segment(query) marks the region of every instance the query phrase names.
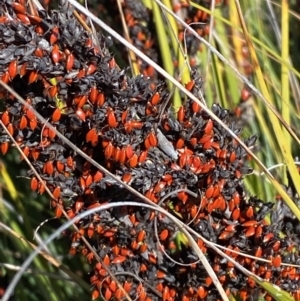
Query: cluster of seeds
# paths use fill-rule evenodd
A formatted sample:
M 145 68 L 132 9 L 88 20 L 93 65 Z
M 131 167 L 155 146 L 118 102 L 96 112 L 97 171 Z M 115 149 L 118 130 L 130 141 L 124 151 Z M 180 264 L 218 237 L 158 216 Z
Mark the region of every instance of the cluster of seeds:
M 88 209 L 119 201 L 140 201 L 116 180 L 100 171 L 78 155 L 48 127 L 36 118 L 35 111 L 40 114 L 77 147 L 124 182 L 181 220 L 205 238 L 228 248 L 226 253 L 252 272 L 290 292 L 296 299 L 300 301 L 299 268 L 281 266 L 281 262 L 298 263 L 299 255 L 294 246 L 299 242 L 283 222 L 279 228 L 267 224 L 264 219 L 274 205 L 253 197 L 246 199 L 241 178 L 252 171 L 244 163 L 245 151 L 219 124 L 211 119 L 198 104 L 189 99 L 182 99 L 183 104 L 176 113 L 168 105 L 169 95 L 165 82 L 158 82 L 154 87 L 146 76 L 128 77 L 125 70 L 120 70 L 108 50 L 112 40 L 99 34 L 96 46 L 90 33 L 84 30 L 74 17 L 71 9 L 64 5 L 49 16 L 46 11 L 27 9 L 23 0 L 7 1 L 0 6 L 0 78 L 25 99 L 31 109 L 21 104 L 5 91 L 1 91 L 6 109 L 0 114 L 2 122 L 52 193 L 54 198 L 51 202 L 56 217 L 60 219 L 63 207 L 70 218 Z M 77 222 L 79 233 L 71 232 L 71 254 L 82 253 L 94 269 L 90 279 L 93 288 L 92 299 L 101 297 L 107 300 L 121 300 L 125 295 L 103 266 L 107 266 L 132 299 L 141 301 L 146 300 L 219 300 L 218 293 L 209 277 L 180 231 L 167 217 L 147 209 L 141 205 L 137 207 L 124 206 L 117 209 L 103 210 Z M 228 294 L 233 294 L 246 301 L 254 290 L 261 293 L 252 278 L 248 278 L 227 261 L 205 245 L 201 239 L 196 240 Z M 229 112 L 218 105 L 213 105 L 211 109 L 237 136 L 242 132 L 229 117 Z M 192 81 L 185 85 L 188 90 L 197 96 L 202 83 L 198 73 L 194 72 Z M 11 143 L 9 136 L 2 129 L 0 138 L 2 154 L 6 154 Z M 32 190 L 42 194 L 45 188 L 30 170 Z M 287 207 L 278 206 L 273 214 L 273 221 L 278 214 L 282 221 L 289 216 Z M 86 237 L 103 261 L 98 262 L 80 239 Z M 237 251 L 270 260 L 268 263 L 242 256 Z M 256 140 L 255 135 L 244 142 L 252 147 Z M 284 238 L 279 237 L 279 230 L 288 235 Z M 272 300 L 272 296 L 266 295 L 265 300 Z

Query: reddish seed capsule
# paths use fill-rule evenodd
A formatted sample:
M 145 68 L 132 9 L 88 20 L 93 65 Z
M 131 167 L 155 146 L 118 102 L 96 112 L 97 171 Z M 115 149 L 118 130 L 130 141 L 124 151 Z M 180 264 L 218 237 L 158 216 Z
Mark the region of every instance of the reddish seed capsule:
M 97 103 L 99 107 L 102 107 L 104 105 L 105 101 L 105 97 L 104 93 L 100 92 L 99 93 L 97 97 Z
M 86 186 L 88 187 L 92 184 L 93 180 L 92 176 L 90 175 L 88 175 L 86 179 Z
M 59 34 L 59 30 L 58 27 L 55 26 L 52 30 L 52 32 L 50 36 L 50 44 L 52 45 L 57 42 Z
M 26 25 L 30 25 L 31 24 L 29 18 L 24 14 L 17 14 L 17 17 L 22 23 Z
M 25 75 L 27 70 L 26 71 L 27 66 L 27 62 L 23 63 L 20 69 L 19 73 L 21 78 Z
M 92 86 L 89 94 L 89 99 L 93 105 L 94 104 L 95 104 L 97 100 L 98 92 L 97 88 L 96 86 Z
M 62 204 L 60 201 L 60 206 L 57 206 L 55 209 L 55 214 L 56 218 L 60 218 L 62 215 L 63 213 Z
M 205 126 L 204 130 L 204 134 L 208 135 L 212 133 L 211 132 L 213 128 L 213 121 L 210 119 L 209 119 Z
M 95 72 L 97 68 L 96 67 L 94 64 L 90 64 L 87 69 L 86 74 L 87 75 L 89 75 Z
M 125 173 L 122 177 L 122 181 L 126 183 L 127 185 L 129 183 L 132 177 L 133 176 L 129 173 Z
M 110 159 L 112 156 L 114 147 L 113 146 L 111 142 L 108 142 L 110 143 L 106 146 L 104 154 L 106 159 Z
M 53 97 L 51 98 L 55 97 L 58 91 L 58 87 L 56 86 L 51 86 L 48 91 L 50 97 Z
M 95 128 L 93 128 L 87 133 L 86 138 L 86 142 L 92 142 L 90 143 L 94 146 L 96 146 L 98 142 L 98 136 Z
M 158 92 L 156 92 L 152 97 L 150 102 L 151 102 L 152 105 L 157 105 L 160 101 L 160 96 Z
M 90 239 L 94 234 L 94 230 L 95 228 L 93 223 L 91 223 L 88 227 L 87 231 L 87 235 Z
M 220 194 L 220 188 L 218 184 L 217 183 L 214 187 L 214 189 L 212 197 L 215 198 L 219 196 Z
M 280 241 L 276 241 L 273 245 L 272 248 L 274 252 L 278 252 L 280 248 L 281 244 L 281 242 Z
M 212 197 L 214 192 L 214 186 L 212 185 L 208 187 L 205 193 L 206 198 L 208 199 Z
M 125 124 L 127 119 L 128 113 L 128 109 L 124 111 L 123 110 L 121 117 L 121 121 L 123 125 Z
M 55 199 L 58 199 L 60 196 L 61 192 L 61 188 L 58 186 L 57 186 L 52 193 Z
M 26 116 L 27 116 L 29 120 L 35 119 L 35 114 L 33 110 L 28 109 L 26 112 Z
M 139 156 L 138 160 L 139 164 L 141 164 L 145 162 L 147 158 L 148 152 L 147 150 L 143 151 L 142 151 Z
M 185 87 L 188 91 L 192 91 L 192 89 L 193 89 L 195 85 L 195 81 L 193 80 L 191 80 L 191 81 L 186 84 L 185 83 Z
M 76 201 L 75 205 L 75 209 L 76 213 L 80 211 L 83 207 L 84 206 L 84 202 L 80 200 Z
M 31 156 L 35 162 L 39 157 L 40 153 L 38 150 L 34 148 L 34 149 L 31 150 Z
M 146 137 L 146 139 L 144 141 L 144 145 L 146 149 L 150 149 L 151 147 L 151 145 L 148 137 Z
M 148 136 L 149 141 L 151 146 L 154 147 L 156 147 L 158 143 L 158 139 L 157 138 L 153 132 L 151 132 Z
M 178 111 L 177 115 L 177 119 L 179 122 L 183 122 L 185 117 L 184 107 L 182 106 L 181 106 Z
M 7 126 L 7 129 L 9 133 L 13 136 L 14 132 L 14 128 L 12 124 L 10 122 Z
M 272 258 L 272 263 L 275 268 L 279 268 L 281 265 L 282 259 L 281 261 L 281 256 L 279 255 L 275 256 L 277 257 Z
M 120 155 L 120 151 L 121 151 L 119 147 L 115 147 L 114 150 L 113 154 L 113 158 L 117 163 L 119 160 Z
M 10 78 L 13 79 L 17 74 L 17 61 L 15 60 L 13 61 L 9 64 L 8 71 Z
M 106 254 L 103 259 L 103 263 L 108 266 L 110 265 L 110 259 L 108 255 Z
M 234 235 L 235 232 L 224 231 L 220 234 L 219 239 L 224 240 L 226 240 L 230 238 Z
M 10 119 L 8 111 L 4 111 L 1 117 L 1 119 L 2 123 L 6 126 L 10 123 Z
M 53 61 L 54 64 L 57 64 L 59 62 L 60 56 L 59 47 L 56 45 L 54 45 L 51 53 L 51 57 Z
M 233 220 L 237 220 L 240 216 L 240 208 L 236 208 L 232 213 L 232 218 Z
M 245 222 L 241 225 L 244 227 L 252 227 L 257 225 L 259 223 L 255 220 L 252 220 Z
M 236 191 L 233 195 L 233 200 L 236 207 L 238 207 L 240 204 L 240 194 Z
M 93 44 L 92 39 L 88 38 L 85 42 L 85 47 L 88 48 L 92 48 Z
M 166 182 L 162 181 L 158 182 L 154 187 L 154 192 L 156 193 L 160 193 L 166 185 Z
M 138 157 L 135 153 L 128 161 L 130 167 L 133 168 L 137 166 L 138 162 Z
M 162 176 L 162 180 L 166 182 L 168 184 L 166 185 L 171 185 L 173 181 L 173 178 L 171 174 L 164 174 L 166 175 Z
M 179 164 L 180 168 L 184 168 L 184 167 L 187 163 L 188 156 L 186 152 L 185 152 L 181 154 L 180 157 Z
M 124 164 L 126 160 L 126 152 L 125 148 L 122 148 L 119 153 L 119 160 L 118 158 L 119 163 Z
M 44 54 L 42 49 L 38 47 L 38 49 L 37 47 L 34 53 L 34 55 L 41 58 L 41 56 L 42 58 Z
M 34 25 L 39 25 L 42 21 L 42 19 L 40 17 L 32 15 L 27 14 L 28 19 L 29 19 L 31 24 Z
M 177 195 L 178 199 L 180 200 L 185 204 L 187 202 L 188 198 L 188 194 L 186 192 L 182 191 L 180 192 L 178 192 Z
M 46 173 L 49 175 L 51 175 L 55 172 L 54 171 L 53 161 L 48 161 L 44 164 L 45 172 Z
M 58 172 L 62 173 L 64 170 L 65 166 L 62 162 L 58 161 L 56 161 L 56 168 Z
M 131 128 L 134 129 L 142 129 L 143 125 L 143 123 L 139 121 L 131 121 Z
M 118 264 L 123 263 L 126 259 L 126 257 L 124 256 L 119 255 L 118 257 L 117 255 L 117 257 L 113 259 L 111 263 L 114 264 Z
M 169 235 L 169 231 L 166 229 L 165 229 L 160 233 L 159 237 L 161 241 L 163 241 L 167 239 Z
M 67 57 L 66 62 L 66 70 L 68 71 L 72 70 L 74 63 L 74 56 L 71 52 Z
M 39 187 L 39 182 L 37 178 L 36 177 L 32 177 L 34 178 L 31 178 L 30 185 L 31 190 L 33 191 L 37 191 Z
M 7 16 L 1 16 L 0 18 L 0 22 L 1 24 L 5 23 L 9 20 Z
M 201 107 L 197 102 L 193 101 L 192 105 L 192 109 L 194 113 L 198 113 L 201 109 Z
M 293 292 L 293 296 L 295 300 L 296 301 L 300 301 L 300 289 L 297 290 Z
M 27 118 L 25 116 L 21 116 L 21 118 L 19 124 L 19 128 L 22 130 L 26 128 L 28 124 Z
M 36 26 L 35 27 L 35 31 L 38 35 L 42 36 L 44 33 L 44 31 L 42 27 L 38 25 Z
M 254 211 L 252 206 L 249 206 L 246 211 L 246 215 L 248 218 L 252 218 L 254 214 Z
M 86 120 L 86 116 L 82 109 L 80 108 L 79 108 L 76 110 L 76 114 L 79 119 L 85 122 Z
M 117 288 L 117 285 L 115 281 L 113 279 L 110 283 L 109 287 L 112 292 L 115 292 Z
M 38 193 L 42 195 L 45 191 L 45 182 L 43 183 L 39 183 L 38 188 Z
M 256 238 L 260 238 L 262 235 L 263 230 L 263 226 L 261 225 L 260 225 L 256 228 L 255 237 Z
M 198 287 L 197 293 L 200 299 L 205 299 L 207 295 L 207 291 L 203 286 L 199 286 L 201 287 Z
M 241 100 L 245 102 L 246 101 L 251 97 L 251 95 L 250 91 L 246 88 L 244 87 L 241 93 Z
M 185 140 L 181 138 L 179 138 L 176 143 L 175 147 L 176 149 L 180 149 L 184 147 L 185 143 Z
M 222 150 L 218 149 L 217 152 L 217 156 L 220 160 L 225 161 L 227 155 L 227 151 L 226 150 Z
M 109 62 L 109 67 L 111 68 L 115 68 L 116 67 L 116 63 L 114 58 L 112 58 Z
M 86 74 L 85 69 L 83 69 L 79 70 L 79 71 L 76 77 L 78 78 L 76 79 L 79 79 L 85 76 Z
M 245 233 L 244 231 L 246 237 L 250 237 L 254 235 L 255 235 L 255 227 L 248 227 L 250 228 L 246 229 Z
M 101 171 L 97 171 L 94 175 L 93 177 L 93 181 L 96 182 L 97 182 L 101 181 L 103 177 L 103 173 Z
M 117 127 L 118 124 L 116 118 L 114 111 L 110 108 L 108 110 L 107 119 L 108 117 L 108 122 L 109 126 L 113 128 Z
M 165 286 L 163 291 L 162 296 L 163 301 L 168 301 L 170 297 L 169 291 L 169 287 L 167 286 Z
M 24 6 L 19 3 L 15 2 L 11 4 L 12 7 L 16 14 L 25 14 L 26 12 L 26 10 Z
M 134 154 L 134 153 L 131 145 L 128 145 L 126 148 L 126 156 L 129 160 Z
M 38 72 L 33 70 L 33 71 L 30 72 L 28 80 L 28 84 L 32 84 L 33 83 L 37 80 L 38 76 Z
M 2 143 L 1 144 L 1 151 L 4 156 L 7 152 L 9 147 L 9 143 L 8 142 L 4 142 Z
M 274 236 L 275 235 L 271 232 L 267 234 L 266 234 L 263 239 L 263 243 L 265 243 L 271 240 Z
M 254 255 L 256 257 L 260 258 L 262 255 L 262 248 L 260 247 L 258 247 L 255 252 Z
M 32 118 L 29 122 L 29 126 L 32 130 L 36 129 L 37 125 L 37 121 L 35 117 L 33 120 Z M 50 135 L 49 133 L 49 136 L 51 139 Z M 52 131 L 51 131 L 52 133 L 54 132 Z
M 61 113 L 60 109 L 57 108 L 57 110 L 56 108 L 52 115 L 52 121 L 55 122 L 59 121 L 61 117 Z
M 1 80 L 5 83 L 8 83 L 10 78 L 8 71 L 7 71 L 1 76 Z
M 132 287 L 132 283 L 131 283 L 127 281 L 125 281 L 123 285 L 124 290 L 128 293 L 131 291 Z
M 199 139 L 198 143 L 201 144 L 206 144 L 204 143 L 210 142 L 210 144 L 213 140 L 212 136 L 210 135 L 205 135 Z
M 79 182 L 80 187 L 84 192 L 86 188 L 86 182 L 84 177 L 80 177 Z

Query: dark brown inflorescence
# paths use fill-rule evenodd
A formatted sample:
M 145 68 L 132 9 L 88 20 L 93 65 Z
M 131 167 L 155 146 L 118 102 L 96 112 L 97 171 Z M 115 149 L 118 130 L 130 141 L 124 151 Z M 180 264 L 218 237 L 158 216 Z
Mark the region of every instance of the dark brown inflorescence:
M 121 180 L 180 219 L 205 238 L 228 248 L 226 253 L 250 271 L 290 292 L 296 300 L 300 300 L 299 269 L 281 265 L 281 261 L 298 265 L 298 251 L 293 247 L 299 242 L 294 229 L 281 222 L 285 219 L 291 219 L 292 224 L 296 222 L 287 209 L 278 202 L 272 216 L 273 221 L 280 215 L 279 225 L 268 225 L 265 218 L 273 206 L 254 197 L 246 199 L 242 180 L 243 176 L 250 173 L 251 169 L 244 165 L 245 151 L 220 125 L 209 117 L 198 104 L 189 99 L 183 99 L 183 104 L 174 115 L 171 107 L 163 108 L 169 97 L 165 82 L 159 82 L 153 90 L 149 79 L 144 76 L 129 78 L 124 70 L 120 70 L 108 49 L 112 40 L 98 33 L 99 45 L 95 45 L 91 36 L 75 19 L 71 9 L 64 6 L 48 15 L 44 10 L 29 11 L 22 0 L 2 2 L 0 9 L 0 78 L 25 99 L 32 109 L 24 106 L 3 89 L 2 96 L 5 106 L 0 119 L 55 197 L 51 202 L 57 218 L 61 218 L 63 206 L 70 218 L 88 209 L 119 201 L 140 201 L 115 179 L 104 174 L 79 156 L 36 117 L 35 112 L 39 113 L 70 141 Z M 92 299 L 102 297 L 106 300 L 121 300 L 124 296 L 117 284 L 108 274 L 103 265 L 107 265 L 118 281 L 133 300 L 183 300 L 220 300 L 219 295 L 208 275 L 180 231 L 167 217 L 147 209 L 142 206 L 138 207 L 125 206 L 115 209 L 103 210 L 77 222 L 79 233 L 71 232 L 71 254 L 82 253 L 94 269 L 90 279 L 93 288 Z M 262 293 L 251 278 L 246 277 L 229 262 L 207 247 L 201 239 L 196 240 L 228 294 L 233 294 L 246 301 L 254 290 Z M 242 132 L 229 117 L 228 111 L 215 104 L 211 109 L 238 136 Z M 194 72 L 192 81 L 186 85 L 187 89 L 197 96 L 201 85 L 199 73 Z M 2 154 L 6 154 L 11 144 L 9 137 L 2 129 L 0 138 Z M 103 261 L 98 263 L 80 239 L 83 234 Z M 30 170 L 32 190 L 41 194 L 46 190 Z M 234 250 L 271 260 L 267 263 L 239 255 Z M 250 147 L 256 140 L 255 135 L 244 142 Z M 279 236 L 280 231 L 286 234 L 285 239 Z M 266 300 L 272 300 L 272 296 L 266 295 Z

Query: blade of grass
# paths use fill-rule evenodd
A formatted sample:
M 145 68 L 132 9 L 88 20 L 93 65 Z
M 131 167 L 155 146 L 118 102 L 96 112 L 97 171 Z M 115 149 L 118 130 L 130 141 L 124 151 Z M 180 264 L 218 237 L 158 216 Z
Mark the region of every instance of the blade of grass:
M 169 31 L 169 35 L 174 53 L 176 54 L 178 62 L 178 70 L 180 70 L 181 76 L 181 82 L 184 84 L 188 83 L 191 79 L 190 74 L 190 70 L 186 62 L 182 49 L 181 45 L 179 45 L 177 37 L 178 37 L 178 32 L 179 32 L 177 24 L 175 20 L 171 15 L 167 14 L 166 15 L 168 22 L 169 26 L 168 27 Z M 172 9 L 171 1 L 169 0 L 163 0 L 163 3 L 170 9 Z
M 294 163 L 294 160 L 291 153 L 288 150 L 286 144 L 287 142 L 283 133 L 282 128 L 277 117 L 272 110 L 271 111 L 268 105 L 267 109 L 273 128 L 275 135 L 277 139 L 278 146 L 279 146 L 283 157 L 287 165 L 287 167 L 298 194 L 300 195 L 300 186 L 296 184 L 300 182 L 300 177 L 297 168 Z M 236 6 L 239 13 L 240 20 L 242 25 L 250 53 L 253 63 L 253 67 L 256 75 L 263 95 L 267 104 L 271 104 L 272 102 L 267 88 L 265 82 L 253 45 L 249 37 L 248 33 L 243 17 L 238 0 L 235 0 Z M 295 214 L 294 209 L 300 217 L 300 212 L 294 202 L 289 198 L 285 199 L 283 195 L 281 196 L 287 201 L 288 205 Z M 280 184 L 276 182 L 276 188 Z
M 157 3 L 153 2 L 152 7 L 155 25 L 156 29 L 157 37 L 161 54 L 164 68 L 168 73 L 168 74 L 175 75 L 174 65 L 172 57 L 172 52 L 169 45 L 169 39 L 167 35 L 165 30 L 165 26 L 163 21 L 163 17 L 161 13 L 161 11 Z M 180 94 L 179 93 L 178 89 L 175 89 L 173 97 L 173 101 L 174 109 L 179 108 L 181 104 Z M 172 91 L 173 87 L 173 84 L 169 81 L 167 81 L 169 91 Z
M 289 17 L 288 10 L 289 6 L 287 0 L 282 0 L 281 21 L 281 31 L 282 39 L 281 46 L 282 52 L 281 50 L 282 61 L 289 62 Z M 283 119 L 290 125 L 290 101 L 289 70 L 285 65 L 281 65 L 281 87 L 282 105 L 282 109 L 281 111 Z M 283 134 L 286 139 L 286 151 L 291 154 L 291 138 L 288 132 L 283 128 Z M 285 170 L 282 179 L 284 184 L 288 185 L 288 181 L 287 176 Z
M 46 252 L 42 250 L 38 252 L 44 259 L 67 275 L 74 281 L 79 285 L 88 293 L 90 293 L 90 285 L 84 281 L 81 277 L 74 273 L 57 260 L 52 256 Z M 6 226 L 6 224 L 4 228 L 4 224 L 0 223 L 0 228 L 5 231 L 9 235 L 12 237 L 16 238 L 17 240 L 23 244 L 23 246 L 27 251 L 32 250 L 37 250 L 37 246 L 27 240 L 15 231 L 9 227 Z
M 249 37 L 254 44 L 256 44 L 266 51 L 270 57 L 272 57 L 278 61 L 281 61 L 281 55 L 280 55 L 270 47 L 269 47 L 264 43 L 254 36 L 250 34 L 249 33 Z M 231 27 L 234 25 L 227 19 L 216 13 L 216 11 L 212 12 L 208 9 L 198 4 L 191 1 L 190 0 L 190 5 L 198 9 L 200 9 L 209 14 L 213 15 L 215 19 L 221 21 L 225 24 Z M 300 77 L 300 72 L 296 69 L 289 63 L 283 62 L 280 63 L 285 64 L 293 74 L 295 74 L 299 79 Z M 238 32 L 243 33 L 243 29 L 241 27 L 237 27 L 235 28 Z

